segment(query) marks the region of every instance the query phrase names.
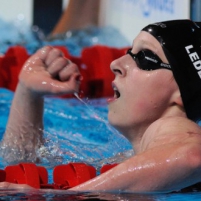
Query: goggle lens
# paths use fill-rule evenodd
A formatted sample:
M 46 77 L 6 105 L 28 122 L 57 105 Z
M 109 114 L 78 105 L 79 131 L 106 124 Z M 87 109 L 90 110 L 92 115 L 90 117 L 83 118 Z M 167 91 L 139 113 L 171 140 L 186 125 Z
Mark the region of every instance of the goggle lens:
M 132 53 L 132 49 L 129 49 L 127 52 L 136 62 L 139 68 L 143 70 L 152 71 L 150 70 L 162 69 L 160 68 L 171 70 L 171 66 L 169 64 L 163 63 L 159 57 L 151 51 L 149 50 L 142 50 L 136 54 L 134 54 Z

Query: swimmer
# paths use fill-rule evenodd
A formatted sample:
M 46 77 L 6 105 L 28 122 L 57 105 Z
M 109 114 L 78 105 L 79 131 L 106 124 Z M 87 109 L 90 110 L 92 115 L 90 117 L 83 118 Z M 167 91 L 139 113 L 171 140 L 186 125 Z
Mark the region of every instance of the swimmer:
M 197 123 L 201 118 L 201 86 L 200 71 L 201 67 L 199 64 L 201 55 L 200 44 L 201 26 L 189 20 L 177 20 L 151 24 L 144 28 L 134 40 L 132 47 L 125 55 L 111 63 L 111 69 L 115 76 L 112 86 L 114 90 L 114 97 L 108 101 L 109 108 L 108 117 L 110 124 L 118 130 L 132 143 L 135 155 L 108 171 L 86 182 L 71 189 L 77 191 L 111 191 L 154 192 L 172 192 L 188 187 L 201 181 L 201 128 Z M 48 95 L 56 95 L 66 93 L 73 93 L 78 91 L 81 76 L 77 66 L 64 57 L 60 51 L 51 47 L 44 47 L 31 56 L 24 65 L 19 76 L 19 82 L 15 93 L 5 134 L 1 144 L 9 149 L 8 153 L 23 160 L 35 161 L 36 157 L 35 151 L 43 144 L 43 133 L 35 129 L 43 127 L 42 119 L 43 113 L 43 96 Z M 1 187 L 20 187 L 20 185 L 11 185 L 2 181 Z

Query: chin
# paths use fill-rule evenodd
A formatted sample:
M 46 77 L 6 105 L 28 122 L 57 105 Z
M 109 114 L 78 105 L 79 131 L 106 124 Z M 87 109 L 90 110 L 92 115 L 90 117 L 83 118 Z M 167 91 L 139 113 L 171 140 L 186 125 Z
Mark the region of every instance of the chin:
M 110 118 L 112 117 L 108 115 L 108 120 L 110 125 L 120 132 L 122 132 L 122 130 L 121 123 L 123 123 L 116 120 L 118 119 Z
M 115 116 L 113 112 L 109 111 L 108 114 L 108 120 L 111 125 L 114 126 L 115 120 Z

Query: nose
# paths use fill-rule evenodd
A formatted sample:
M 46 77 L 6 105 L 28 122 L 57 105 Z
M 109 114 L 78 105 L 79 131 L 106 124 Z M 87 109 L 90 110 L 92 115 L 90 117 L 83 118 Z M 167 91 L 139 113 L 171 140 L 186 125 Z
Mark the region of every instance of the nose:
M 110 66 L 111 71 L 113 72 L 115 76 L 120 76 L 124 77 L 126 74 L 125 61 L 123 62 L 124 59 L 122 58 L 126 56 L 124 56 L 120 58 L 113 61 Z

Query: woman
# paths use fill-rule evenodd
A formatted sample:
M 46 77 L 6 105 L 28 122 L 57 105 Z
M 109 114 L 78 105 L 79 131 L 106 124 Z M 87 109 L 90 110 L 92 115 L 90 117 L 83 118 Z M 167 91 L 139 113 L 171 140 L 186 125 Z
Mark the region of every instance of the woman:
M 109 107 L 108 120 L 117 129 L 132 143 L 135 155 L 107 172 L 91 180 L 73 188 L 70 190 L 91 191 L 95 190 L 104 191 L 119 190 L 124 191 L 147 192 L 152 191 L 169 192 L 187 187 L 201 181 L 201 129 L 194 121 L 199 120 L 201 113 L 199 109 L 200 88 L 199 67 L 195 67 L 194 62 L 198 60 L 200 54 L 199 43 L 200 26 L 188 20 L 180 20 L 153 24 L 144 28 L 134 40 L 132 47 L 127 54 L 111 63 L 111 69 L 115 76 L 112 86 L 114 90 L 114 97 L 108 100 Z M 77 66 L 63 57 L 60 51 L 50 47 L 44 47 L 32 56 L 25 64 L 19 76 L 19 81 L 11 109 L 7 129 L 2 142 L 12 156 L 11 148 L 25 160 L 32 160 L 36 159 L 35 151 L 43 142 L 42 126 L 43 100 L 44 95 L 53 95 L 77 92 L 80 84 L 80 74 Z M 2 182 L 0 186 L 12 188 L 16 185 Z M 193 45 L 193 54 L 189 53 Z

